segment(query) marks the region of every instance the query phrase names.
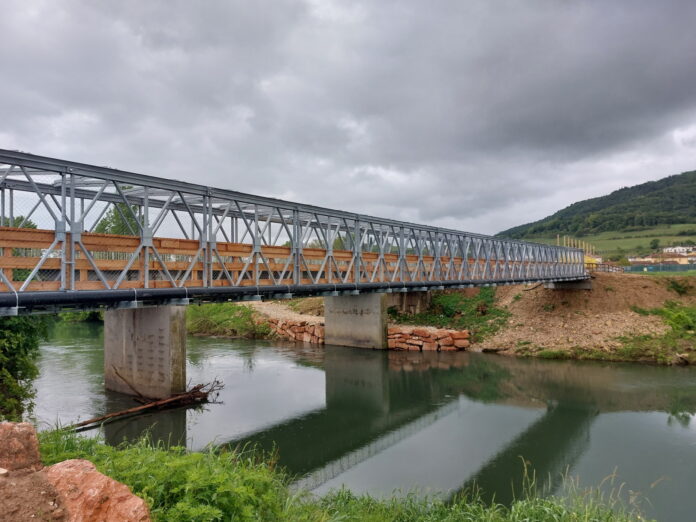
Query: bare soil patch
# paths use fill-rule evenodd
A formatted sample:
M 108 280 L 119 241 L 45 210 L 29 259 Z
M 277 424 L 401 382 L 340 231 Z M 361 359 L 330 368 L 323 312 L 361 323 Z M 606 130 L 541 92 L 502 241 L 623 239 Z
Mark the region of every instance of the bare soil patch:
M 563 350 L 574 348 L 594 349 L 610 351 L 621 346 L 618 337 L 632 335 L 659 335 L 665 333 L 669 328 L 660 317 L 640 315 L 632 307 L 647 309 L 661 307 L 668 299 L 690 305 L 696 302 L 695 296 L 681 296 L 668 289 L 668 281 L 643 275 L 596 273 L 593 277 L 593 290 L 549 290 L 542 287 L 510 286 L 498 288 L 497 299 L 499 306 L 506 307 L 512 314 L 504 328 L 495 335 L 476 345 L 474 349 L 500 349 L 512 351 L 519 347 L 530 346 L 546 349 Z
M 5 477 L 0 477 L 0 520 L 17 521 L 53 521 L 66 520 L 67 516 L 56 491 L 46 478 L 44 471 L 35 472 L 31 469 L 12 471 Z

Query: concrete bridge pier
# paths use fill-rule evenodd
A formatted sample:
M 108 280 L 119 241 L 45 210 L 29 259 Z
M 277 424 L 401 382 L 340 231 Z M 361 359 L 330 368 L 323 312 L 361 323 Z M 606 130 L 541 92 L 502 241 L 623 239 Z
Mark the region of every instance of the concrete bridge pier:
M 325 343 L 329 344 L 363 348 L 382 349 L 387 349 L 387 299 L 386 294 L 378 293 L 349 296 L 324 297 L 325 321 Z
M 186 339 L 185 306 L 157 306 L 159 307 L 109 310 L 105 312 L 104 345 L 104 365 L 105 387 L 110 390 L 132 395 L 141 394 L 149 398 L 163 398 L 185 391 L 186 381 L 185 361 L 186 349 Z

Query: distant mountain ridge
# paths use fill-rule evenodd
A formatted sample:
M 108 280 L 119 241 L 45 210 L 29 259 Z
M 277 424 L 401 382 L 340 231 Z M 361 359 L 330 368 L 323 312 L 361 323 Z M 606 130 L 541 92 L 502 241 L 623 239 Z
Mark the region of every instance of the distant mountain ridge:
M 496 235 L 518 239 L 538 237 L 548 237 L 558 234 L 566 234 L 578 237 L 608 231 L 623 231 L 654 227 L 660 225 L 687 223 L 696 223 L 696 171 L 691 171 L 661 179 L 617 190 L 608 195 L 577 202 L 541 220 L 511 228 Z

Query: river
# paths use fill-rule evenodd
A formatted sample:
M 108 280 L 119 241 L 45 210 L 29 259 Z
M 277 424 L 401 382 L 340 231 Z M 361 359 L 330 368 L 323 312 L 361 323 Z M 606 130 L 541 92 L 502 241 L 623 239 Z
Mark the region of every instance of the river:
M 149 430 L 153 438 L 199 450 L 210 444 L 254 444 L 268 451 L 277 450 L 279 464 L 297 478 L 297 485 L 320 494 L 344 486 L 356 492 L 382 496 L 409 492 L 450 496 L 477 483 L 486 497 L 507 503 L 522 486 L 523 460 L 559 494 L 565 486 L 562 476 L 576 477 L 582 486 L 601 486 L 606 493 L 621 491 L 624 499 L 637 499 L 644 515 L 667 521 L 693 520 L 696 509 L 696 418 L 696 369 L 619 364 L 533 360 L 474 353 L 392 352 L 287 344 L 280 342 L 189 338 L 187 370 L 191 383 L 204 383 L 218 377 L 225 385 L 217 402 L 198 409 L 167 411 L 113 423 L 102 428 L 107 442 L 115 444 Z M 86 323 L 57 323 L 41 349 L 34 416 L 42 429 L 135 406 L 132 399 L 103 390 L 102 325 Z

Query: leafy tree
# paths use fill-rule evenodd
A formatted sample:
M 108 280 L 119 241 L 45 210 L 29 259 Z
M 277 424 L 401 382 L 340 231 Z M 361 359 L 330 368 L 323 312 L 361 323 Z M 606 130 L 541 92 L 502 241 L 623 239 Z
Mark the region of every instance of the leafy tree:
M 104 216 L 95 227 L 94 232 L 98 233 L 119 235 L 136 236 L 140 234 L 140 227 L 136 218 L 138 211 L 138 206 L 132 206 L 130 208 L 124 203 L 116 203 Z
M 650 240 L 650 249 L 655 251 L 660 249 L 660 240 L 657 238 Z
M 13 227 L 18 228 L 18 227 L 30 229 L 37 229 L 37 225 L 29 219 L 27 219 L 23 216 L 16 216 L 11 219 L 9 218 L 5 218 L 8 227 Z M 31 272 L 29 269 L 12 269 L 12 281 L 23 281 L 28 277 Z M 20 249 L 12 249 L 12 256 L 20 256 L 21 254 Z
M 23 316 L 21 317 L 6 317 L 0 318 L 0 420 L 19 421 L 24 412 L 32 407 L 32 400 L 35 394 L 32 383 L 38 372 L 36 362 L 40 338 L 46 334 L 48 319 L 44 316 Z

